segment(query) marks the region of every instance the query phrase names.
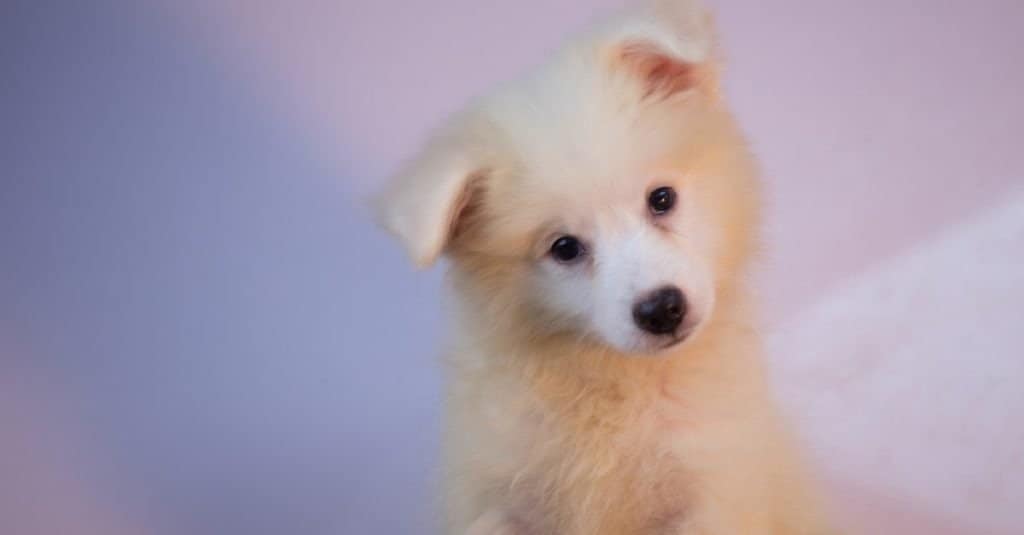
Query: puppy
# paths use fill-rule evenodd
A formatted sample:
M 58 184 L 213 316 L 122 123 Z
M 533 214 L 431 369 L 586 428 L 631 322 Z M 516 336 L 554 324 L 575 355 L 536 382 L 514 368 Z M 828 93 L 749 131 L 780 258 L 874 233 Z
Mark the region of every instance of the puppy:
M 761 349 L 751 311 L 747 271 L 757 245 L 758 187 L 754 162 L 719 89 L 715 42 L 708 14 L 692 0 L 658 1 L 574 39 L 537 71 L 484 97 L 451 119 L 393 181 L 378 203 L 383 225 L 404 243 L 416 265 L 428 266 L 443 254 L 449 258 L 454 330 L 446 352 L 449 377 L 444 448 L 447 534 L 650 534 L 821 534 L 827 532 L 767 389 L 760 361 Z

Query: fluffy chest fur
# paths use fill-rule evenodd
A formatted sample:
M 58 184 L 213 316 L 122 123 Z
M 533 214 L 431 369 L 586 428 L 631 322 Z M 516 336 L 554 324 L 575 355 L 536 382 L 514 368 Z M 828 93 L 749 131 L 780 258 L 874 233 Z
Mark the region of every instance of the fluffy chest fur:
M 771 412 L 755 360 L 756 344 L 743 329 L 732 329 L 726 343 L 699 344 L 672 360 L 624 360 L 621 356 L 553 348 L 533 348 L 534 354 L 483 355 L 470 351 L 453 356 L 447 439 L 449 521 L 451 533 L 462 533 L 472 521 L 491 510 L 503 511 L 522 534 L 701 533 L 696 526 L 729 523 L 714 529 L 740 529 L 748 521 L 757 529 L 735 533 L 800 533 L 762 529 L 766 525 L 789 522 L 774 504 L 795 486 L 779 428 Z
M 524 533 L 636 533 L 641 525 L 653 524 L 679 513 L 683 504 L 686 477 L 676 448 L 685 440 L 685 432 L 663 416 L 672 411 L 673 402 L 649 396 L 635 400 L 617 384 L 596 385 L 566 384 L 558 377 L 497 377 L 455 390 L 452 395 L 449 461 L 452 492 L 476 494 L 479 504 L 465 504 L 471 512 L 466 518 L 478 516 L 480 510 L 497 509 L 507 513 Z

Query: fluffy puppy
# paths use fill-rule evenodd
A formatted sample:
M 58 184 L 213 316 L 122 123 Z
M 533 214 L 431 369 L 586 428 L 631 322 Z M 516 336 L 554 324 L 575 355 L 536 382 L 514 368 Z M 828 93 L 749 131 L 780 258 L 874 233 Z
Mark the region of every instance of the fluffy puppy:
M 543 67 L 477 101 L 447 123 L 393 181 L 379 203 L 383 224 L 404 243 L 416 264 L 426 267 L 444 253 L 450 260 L 450 284 L 454 300 L 453 332 L 446 353 L 449 376 L 445 444 L 446 530 L 452 534 L 817 534 L 826 533 L 763 378 L 760 345 L 752 317 L 746 272 L 757 243 L 758 183 L 752 158 L 718 88 L 718 60 L 709 15 L 692 0 L 661 1 L 615 19 L 571 41 Z

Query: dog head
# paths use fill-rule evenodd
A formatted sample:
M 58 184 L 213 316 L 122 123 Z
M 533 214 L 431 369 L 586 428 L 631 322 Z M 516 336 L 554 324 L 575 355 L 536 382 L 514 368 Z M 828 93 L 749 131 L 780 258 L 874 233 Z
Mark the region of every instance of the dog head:
M 668 0 L 612 22 L 576 40 L 529 77 L 489 95 L 451 119 L 393 181 L 378 202 L 384 225 L 406 245 L 417 265 L 429 265 L 442 253 L 452 258 L 459 293 L 468 302 L 469 312 L 487 328 L 529 330 L 529 336 L 577 336 L 628 354 L 654 354 L 695 336 L 714 314 L 717 297 L 740 275 L 751 248 L 756 205 L 753 166 L 743 139 L 722 102 L 718 87 L 711 26 L 707 14 L 691 0 Z

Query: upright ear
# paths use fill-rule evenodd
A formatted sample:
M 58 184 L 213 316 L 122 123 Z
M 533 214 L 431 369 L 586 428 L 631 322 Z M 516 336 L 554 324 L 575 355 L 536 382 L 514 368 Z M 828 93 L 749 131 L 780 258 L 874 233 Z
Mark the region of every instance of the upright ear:
M 470 200 L 474 185 L 489 171 L 480 138 L 475 138 L 479 133 L 469 132 L 461 122 L 456 122 L 449 128 L 436 133 L 416 157 L 409 161 L 375 200 L 375 206 L 380 223 L 403 243 L 414 263 L 419 267 L 426 267 L 432 264 L 443 251 L 455 230 L 460 217 Z
M 609 46 L 605 49 L 611 68 L 629 73 L 639 82 L 643 97 L 660 99 L 695 90 L 713 96 L 717 94 L 714 26 L 711 15 L 698 0 L 655 0 L 644 9 L 621 20 L 611 28 Z

